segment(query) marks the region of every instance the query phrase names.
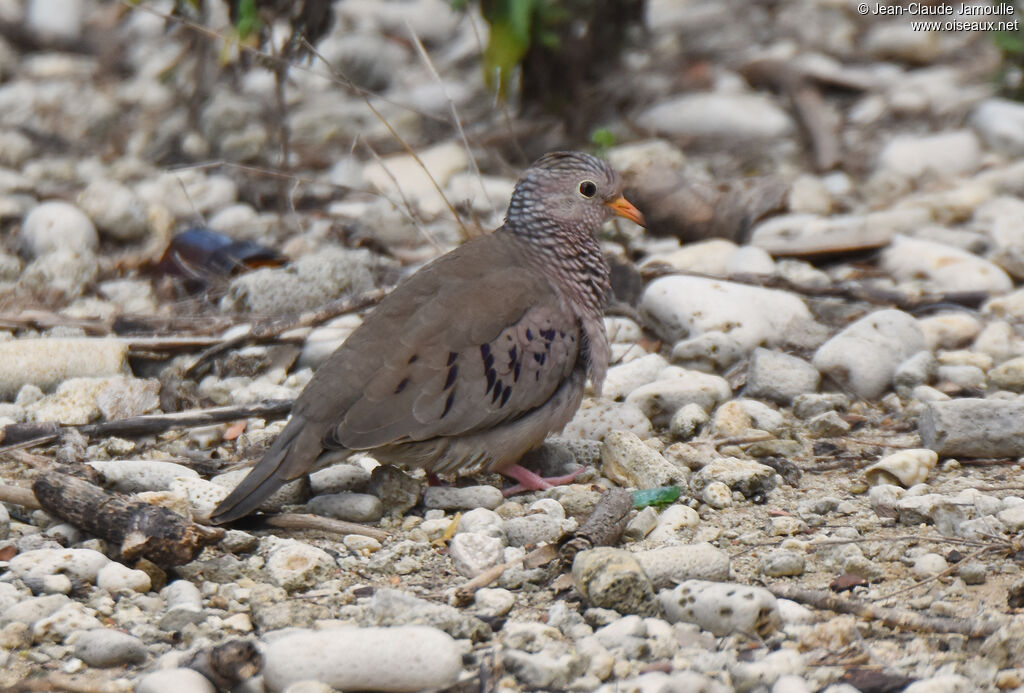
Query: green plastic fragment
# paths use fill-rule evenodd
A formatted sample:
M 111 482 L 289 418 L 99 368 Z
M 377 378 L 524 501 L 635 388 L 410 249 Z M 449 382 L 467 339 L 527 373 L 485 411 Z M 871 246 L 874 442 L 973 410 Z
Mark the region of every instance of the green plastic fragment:
M 661 506 L 670 504 L 674 502 L 681 496 L 681 487 L 673 485 L 650 489 L 637 490 L 633 492 L 633 503 L 635 508 L 640 509 L 649 506 Z

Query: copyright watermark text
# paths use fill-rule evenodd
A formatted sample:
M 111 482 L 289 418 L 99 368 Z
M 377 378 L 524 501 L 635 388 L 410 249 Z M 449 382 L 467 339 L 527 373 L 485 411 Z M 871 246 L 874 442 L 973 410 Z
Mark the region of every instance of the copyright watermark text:
M 933 20 L 921 20 L 912 22 L 914 31 L 1020 31 L 1020 18 L 1014 18 L 1015 8 L 1011 2 L 984 4 L 975 4 L 965 3 L 959 4 L 943 3 L 935 4 L 919 2 L 912 2 L 904 4 L 885 4 L 869 2 L 862 2 L 857 5 L 857 11 L 859 15 L 885 16 L 933 17 Z

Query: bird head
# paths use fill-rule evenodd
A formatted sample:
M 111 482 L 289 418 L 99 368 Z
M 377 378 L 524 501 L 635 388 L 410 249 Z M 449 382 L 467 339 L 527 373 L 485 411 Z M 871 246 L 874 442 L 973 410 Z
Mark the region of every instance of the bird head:
M 622 183 L 618 174 L 604 161 L 583 152 L 562 151 L 546 154 L 532 164 L 516 184 L 509 207 L 506 223 L 513 227 L 528 228 L 539 225 L 546 226 L 553 222 L 561 226 L 587 230 L 593 233 L 611 216 L 618 215 L 644 226 L 643 216 L 622 194 Z

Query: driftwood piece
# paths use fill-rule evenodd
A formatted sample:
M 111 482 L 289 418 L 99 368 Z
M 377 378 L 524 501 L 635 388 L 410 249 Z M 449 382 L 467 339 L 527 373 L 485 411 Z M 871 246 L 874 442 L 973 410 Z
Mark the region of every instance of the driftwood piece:
M 64 430 L 74 429 L 88 437 L 114 436 L 127 437 L 158 434 L 172 429 L 208 425 L 249 418 L 277 419 L 287 416 L 293 404 L 292 400 L 272 400 L 249 405 L 216 407 L 165 414 L 144 415 L 95 424 L 73 425 L 64 426 L 51 422 L 12 424 L 0 429 L 0 452 L 31 441 L 40 444 L 54 439 Z
M 965 619 L 941 617 L 927 617 L 904 609 L 880 607 L 857 600 L 840 597 L 827 591 L 798 588 L 782 584 L 775 584 L 767 588 L 777 597 L 792 600 L 818 609 L 829 610 L 839 613 L 850 614 L 863 618 L 877 620 L 890 627 L 929 633 L 947 633 L 964 635 L 968 637 L 981 638 L 989 636 L 1004 624 L 1000 621 L 980 621 L 972 619 Z
M 609 546 L 617 543 L 625 527 L 628 516 L 634 505 L 632 493 L 623 489 L 612 489 L 604 494 L 592 512 L 582 524 L 562 546 L 560 550 L 560 558 L 570 565 L 578 552 L 600 546 Z
M 56 472 L 44 472 L 34 481 L 32 489 L 36 498 L 45 511 L 119 547 L 123 560 L 130 561 L 143 556 L 162 568 L 185 564 L 194 559 L 205 546 L 217 543 L 224 535 L 224 530 L 199 525 L 166 508 L 130 499 L 119 494 L 112 494 L 86 481 Z

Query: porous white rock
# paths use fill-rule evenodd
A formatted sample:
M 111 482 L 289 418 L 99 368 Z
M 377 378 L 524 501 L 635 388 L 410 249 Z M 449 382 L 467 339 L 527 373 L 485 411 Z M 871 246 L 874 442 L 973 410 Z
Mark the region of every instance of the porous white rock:
M 146 207 L 130 188 L 114 181 L 106 180 L 97 180 L 89 184 L 79 195 L 78 202 L 85 214 L 89 216 L 99 229 L 112 238 L 123 241 L 136 240 L 143 237 L 147 231 Z
M 132 591 L 142 593 L 148 592 L 151 587 L 151 577 L 144 571 L 130 568 L 116 561 L 111 561 L 97 572 L 96 582 L 97 588 L 104 589 L 114 594 L 124 591 Z
M 268 556 L 266 564 L 267 572 L 273 582 L 283 588 L 290 591 L 310 588 L 320 581 L 328 577 L 336 568 L 334 559 L 326 551 L 297 540 L 278 540 Z
M 24 579 L 37 579 L 51 575 L 64 574 L 75 580 L 91 584 L 95 584 L 99 571 L 110 563 L 110 559 L 97 551 L 89 549 L 37 549 L 16 555 L 10 561 L 8 568 L 14 575 Z
M 676 366 L 669 366 L 660 372 L 657 380 L 634 389 L 626 399 L 626 403 L 636 405 L 651 422 L 657 425 L 666 425 L 677 411 L 688 404 L 696 403 L 708 412 L 732 396 L 732 391 L 727 380 L 719 376 L 681 368 Z
M 670 546 L 635 552 L 634 556 L 641 566 L 655 588 L 667 588 L 687 580 L 726 581 L 730 572 L 730 560 L 727 553 L 707 542 Z
M 631 432 L 641 438 L 646 438 L 653 434 L 651 422 L 639 407 L 629 402 L 616 402 L 601 398 L 584 400 L 572 419 L 563 430 L 563 437 L 570 439 L 583 439 L 601 441 L 610 431 L 621 430 Z
M 733 632 L 756 633 L 763 637 L 772 634 L 779 626 L 781 621 L 775 596 L 765 588 L 753 587 L 734 583 L 687 580 L 671 590 L 662 590 L 658 595 L 658 602 L 669 621 L 694 623 L 718 636 L 726 635 Z
M 623 487 L 643 489 L 654 488 L 678 482 L 685 485 L 689 477 L 689 470 L 684 467 L 672 464 L 658 452 L 645 444 L 634 434 L 624 431 L 612 431 L 606 435 L 601 453 L 602 473 Z
M 443 631 L 427 626 L 400 626 L 388 628 L 368 628 L 346 627 L 315 631 L 299 630 L 274 640 L 267 645 L 264 655 L 264 682 L 271 693 L 280 693 L 292 682 L 316 679 L 340 690 L 374 690 L 398 693 L 418 691 L 427 688 L 444 688 L 454 683 L 462 669 L 461 650 L 455 641 Z
M 505 542 L 500 538 L 476 532 L 458 532 L 451 540 L 448 547 L 450 557 L 455 568 L 464 577 L 473 578 L 503 561 Z
M 120 340 L 100 338 L 43 338 L 0 341 L 0 362 L 5 366 L 0 371 L 0 398 L 13 398 L 24 385 L 31 384 L 43 389 L 49 389 L 70 378 L 83 377 L 101 377 L 118 375 L 126 371 L 128 346 Z
M 119 491 L 131 493 L 146 491 L 162 491 L 170 489 L 172 482 L 179 477 L 200 478 L 194 469 L 171 462 L 156 460 L 127 460 L 90 460 L 89 465 L 98 471 L 109 486 Z

